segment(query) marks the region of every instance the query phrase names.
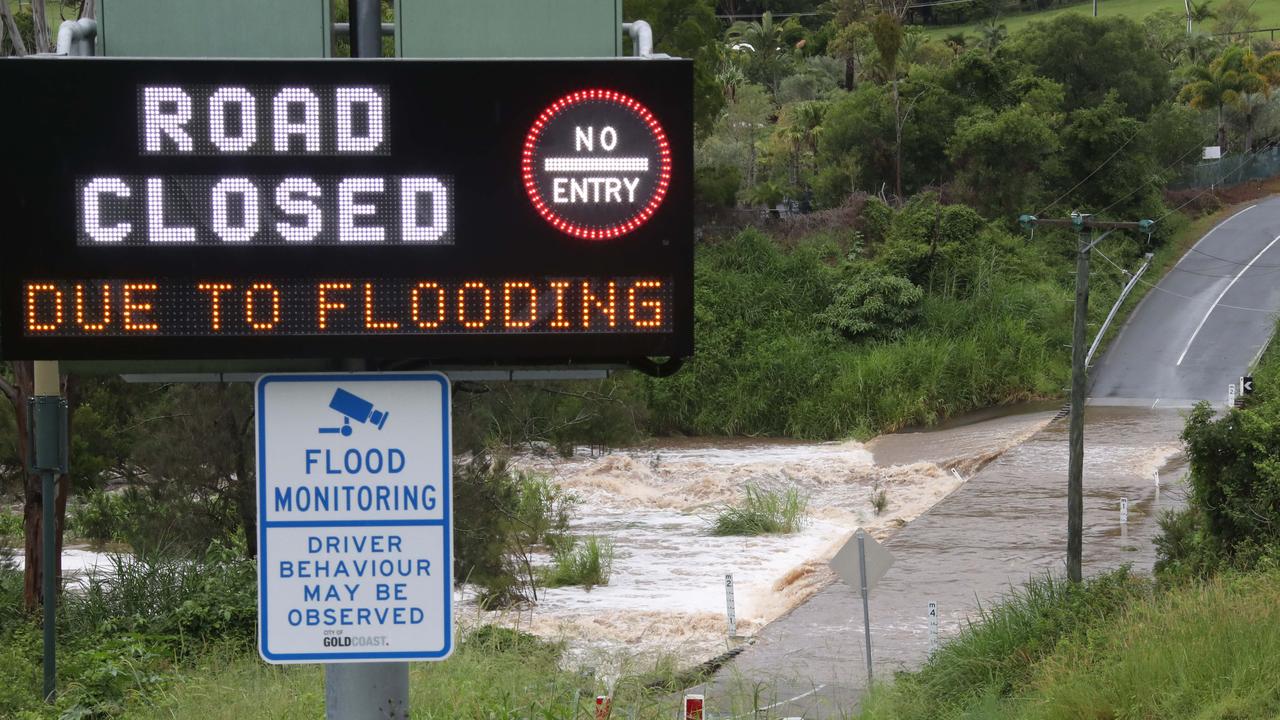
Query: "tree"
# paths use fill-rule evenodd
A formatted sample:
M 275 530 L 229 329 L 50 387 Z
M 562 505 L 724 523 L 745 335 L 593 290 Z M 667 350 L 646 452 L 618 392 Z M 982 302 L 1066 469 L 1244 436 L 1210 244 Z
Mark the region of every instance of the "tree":
M 751 79 L 764 85 L 773 93 L 777 93 L 779 84 L 786 73 L 788 54 L 783 50 L 784 40 L 783 24 L 775 23 L 771 12 L 765 11 L 758 21 L 749 22 L 739 21 L 733 24 L 726 33 L 726 40 L 732 48 L 746 53 L 748 73 Z
M 1237 34 L 1244 34 L 1257 28 L 1261 18 L 1252 8 L 1254 4 L 1253 0 L 1224 0 L 1215 13 L 1210 16 L 1216 17 L 1217 21 L 1214 26 L 1215 33 L 1232 35 Z
M 1170 67 L 1157 53 L 1146 45 L 1142 28 L 1132 20 L 1122 17 L 1099 19 L 1069 12 L 1046 23 L 1034 23 L 1006 43 L 1017 58 L 1029 64 L 1034 73 L 1061 83 L 1065 87 L 1067 110 L 1097 106 L 1111 92 L 1116 92 L 1127 113 L 1141 119 L 1169 97 Z
M 43 602 L 43 550 L 41 540 L 45 531 L 43 524 L 44 502 L 55 502 L 55 518 L 56 556 L 54 560 L 55 575 L 61 578 L 61 558 L 65 525 L 69 478 L 64 474 L 55 479 L 55 498 L 44 498 L 41 476 L 26 470 L 29 465 L 28 446 L 31 429 L 28 424 L 27 411 L 27 399 L 34 396 L 34 368 L 30 361 L 11 362 L 9 376 L 0 375 L 0 392 L 10 403 L 15 413 L 17 452 L 23 484 L 24 550 L 24 605 L 29 611 L 37 608 Z M 65 377 L 61 384 L 61 391 L 66 398 L 68 388 Z
M 144 471 L 132 486 L 146 497 L 131 542 L 148 550 L 176 547 L 195 552 L 203 551 L 212 539 L 242 530 L 249 558 L 257 554 L 254 411 L 251 385 L 238 384 L 210 385 L 182 385 L 171 387 L 148 409 L 147 432 L 135 448 L 135 461 Z
M 701 140 L 709 134 L 726 101 L 716 74 L 721 62 L 721 48 L 716 41 L 720 34 L 720 27 L 712 0 L 627 0 L 623 9 L 628 20 L 643 19 L 650 23 L 654 33 L 655 51 L 694 60 L 694 120 L 696 137 Z
M 1280 51 L 1276 51 L 1260 57 L 1251 50 L 1247 50 L 1241 58 L 1239 91 L 1235 105 L 1246 122 L 1244 152 L 1253 153 L 1256 121 L 1259 115 L 1270 103 L 1272 91 L 1280 86 Z
M 946 151 L 956 167 L 957 178 L 969 203 L 989 216 L 1012 216 L 1025 207 L 1040 189 L 1040 169 L 1047 158 L 1059 148 L 1053 118 L 1042 115 L 1024 103 L 1012 108 L 997 112 L 982 110 L 959 121 Z
M 873 18 L 870 26 L 871 34 L 879 55 L 880 66 L 886 80 L 891 83 L 894 114 L 895 143 L 894 148 L 894 184 L 896 201 L 902 203 L 902 130 L 907 117 L 910 113 L 910 106 L 904 114 L 899 92 L 898 79 L 898 56 L 902 46 L 904 35 L 901 23 L 896 16 L 884 12 Z
M 1219 57 L 1208 63 L 1193 65 L 1186 69 L 1188 80 L 1181 89 L 1178 96 L 1180 100 L 1199 110 L 1215 110 L 1217 118 L 1217 145 L 1225 150 L 1227 145 L 1227 131 L 1225 115 L 1225 107 L 1237 103 L 1242 90 L 1245 48 L 1233 45 L 1227 48 Z
M 1007 39 L 1008 35 L 1007 29 L 1004 24 L 999 24 L 993 19 L 983 24 L 979 28 L 979 38 L 977 46 L 989 55 L 994 53 L 999 46 Z
M 832 303 L 822 314 L 821 319 L 842 336 L 851 340 L 901 337 L 905 330 L 919 318 L 923 291 L 906 278 L 893 275 L 877 267 L 864 267 L 847 282 L 838 285 Z
M 856 86 L 858 70 L 864 59 L 874 48 L 869 29 L 866 24 L 859 22 L 852 22 L 839 29 L 828 44 L 828 52 L 834 57 L 845 62 L 845 79 L 844 86 L 846 90 L 853 90 Z

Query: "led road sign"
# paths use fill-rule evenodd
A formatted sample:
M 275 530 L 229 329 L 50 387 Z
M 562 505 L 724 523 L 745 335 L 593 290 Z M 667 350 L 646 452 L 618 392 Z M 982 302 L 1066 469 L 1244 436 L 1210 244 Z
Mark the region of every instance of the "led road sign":
M 44 143 L 13 143 L 0 179 L 0 356 L 9 359 L 174 359 L 347 357 L 435 361 L 619 362 L 653 356 L 681 357 L 692 353 L 692 129 L 690 64 L 679 60 L 471 61 L 305 61 L 36 59 L 0 63 L 0 85 L 39 106 Z M 0 134 L 24 137 L 26 119 L 0 115 Z

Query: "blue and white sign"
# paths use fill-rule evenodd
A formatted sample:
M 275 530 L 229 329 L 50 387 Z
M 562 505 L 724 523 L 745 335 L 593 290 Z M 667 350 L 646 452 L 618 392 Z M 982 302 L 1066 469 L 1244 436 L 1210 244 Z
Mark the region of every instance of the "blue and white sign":
M 447 377 L 437 373 L 371 373 L 367 374 L 264 375 L 257 384 L 259 567 L 259 651 L 268 663 L 305 663 L 440 660 L 453 650 L 450 389 Z

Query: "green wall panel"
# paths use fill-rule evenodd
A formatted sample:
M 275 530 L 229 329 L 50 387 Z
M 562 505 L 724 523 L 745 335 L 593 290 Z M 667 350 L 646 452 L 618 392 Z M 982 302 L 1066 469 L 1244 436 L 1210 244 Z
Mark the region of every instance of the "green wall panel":
M 608 57 L 621 55 L 621 0 L 397 0 L 396 14 L 398 21 L 398 55 L 402 57 L 472 58 L 487 57 Z
M 331 11 L 328 0 L 99 0 L 99 53 L 108 56 L 159 57 L 257 57 L 292 58 L 325 57 L 329 54 Z

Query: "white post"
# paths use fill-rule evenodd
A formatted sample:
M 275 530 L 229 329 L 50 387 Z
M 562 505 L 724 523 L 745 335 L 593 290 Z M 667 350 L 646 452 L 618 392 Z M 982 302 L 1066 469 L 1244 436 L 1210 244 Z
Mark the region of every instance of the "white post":
M 1233 383 L 1228 386 L 1228 394 L 1227 403 L 1228 407 L 1234 407 L 1235 403 L 1236 389 L 1236 385 Z
M 726 602 L 728 626 L 728 637 L 732 639 L 737 636 L 735 607 L 734 596 L 734 586 L 732 573 L 726 573 L 725 579 Z
M 938 645 L 938 627 L 939 625 L 936 600 L 928 602 L 928 655 L 931 657 L 937 649 Z
M 1128 518 L 1129 503 L 1128 498 L 1122 497 L 1120 500 L 1120 522 L 1123 524 L 1127 524 Z

